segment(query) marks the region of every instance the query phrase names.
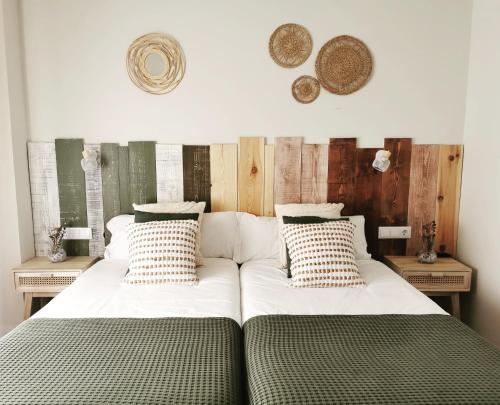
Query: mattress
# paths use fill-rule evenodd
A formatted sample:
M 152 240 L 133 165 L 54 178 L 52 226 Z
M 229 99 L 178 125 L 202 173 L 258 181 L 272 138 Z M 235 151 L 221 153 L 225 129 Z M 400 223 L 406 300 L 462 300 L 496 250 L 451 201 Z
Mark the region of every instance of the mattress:
M 169 285 L 122 285 L 121 282 L 128 269 L 128 260 L 118 260 L 106 259 L 98 262 L 79 277 L 74 283 L 59 294 L 48 304 L 33 316 L 33 318 L 151 318 L 174 317 L 226 317 L 234 320 L 240 325 L 240 291 L 238 267 L 232 260 L 219 258 L 204 258 L 204 265 L 198 268 L 199 283 L 195 286 Z
M 279 269 L 279 260 L 262 260 L 243 263 L 240 273 L 241 287 L 241 308 L 243 324 L 254 316 L 278 314 L 301 315 L 354 315 L 369 314 L 373 315 L 388 314 L 447 314 L 439 306 L 396 274 L 383 263 L 371 259 L 358 261 L 358 267 L 361 275 L 367 284 L 366 288 L 292 288 L 288 286 L 289 280 L 284 271 Z

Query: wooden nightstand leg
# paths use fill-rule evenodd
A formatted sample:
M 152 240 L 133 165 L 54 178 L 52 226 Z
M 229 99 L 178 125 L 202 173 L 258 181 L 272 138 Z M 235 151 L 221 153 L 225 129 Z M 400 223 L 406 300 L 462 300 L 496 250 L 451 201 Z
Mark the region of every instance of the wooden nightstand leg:
M 28 319 L 31 316 L 32 306 L 33 293 L 29 293 L 28 292 L 24 293 L 24 320 Z
M 458 319 L 461 319 L 460 308 L 460 293 L 456 292 L 455 293 L 451 293 L 450 298 L 451 296 L 452 311 L 452 315 Z

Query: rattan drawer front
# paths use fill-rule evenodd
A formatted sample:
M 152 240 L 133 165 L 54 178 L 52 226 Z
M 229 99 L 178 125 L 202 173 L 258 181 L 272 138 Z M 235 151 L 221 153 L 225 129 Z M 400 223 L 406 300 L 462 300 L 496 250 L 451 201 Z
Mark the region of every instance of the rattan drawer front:
M 403 278 L 419 290 L 424 291 L 468 291 L 470 288 L 470 272 L 429 272 L 407 271 L 403 273 Z
M 75 281 L 81 272 L 79 271 L 72 272 L 24 272 L 15 274 L 15 278 L 16 288 L 21 291 L 30 292 L 57 292 L 61 291 Z

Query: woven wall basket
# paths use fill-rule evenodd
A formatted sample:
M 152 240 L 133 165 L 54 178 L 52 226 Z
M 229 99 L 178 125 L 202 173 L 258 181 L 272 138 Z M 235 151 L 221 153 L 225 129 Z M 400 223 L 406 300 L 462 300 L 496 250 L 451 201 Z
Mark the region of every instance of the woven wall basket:
M 318 80 L 311 76 L 305 75 L 301 76 L 294 81 L 292 85 L 292 93 L 294 98 L 299 102 L 305 104 L 313 102 L 319 95 L 320 91 L 320 84 Z
M 179 43 L 172 37 L 166 34 L 160 33 L 151 33 L 140 37 L 133 42 L 128 49 L 127 60 L 127 68 L 129 76 L 132 81 L 136 86 L 145 91 L 152 94 L 162 94 L 167 93 L 176 88 L 183 78 L 185 70 L 185 57 L 182 49 Z M 146 67 L 146 61 L 152 54 L 156 54 L 160 58 L 163 67 L 159 72 L 151 73 Z
M 361 41 L 353 37 L 344 35 L 336 37 L 328 41 L 321 49 L 317 57 L 315 66 L 318 79 L 322 86 L 327 90 L 335 94 L 343 95 L 352 93 L 356 91 L 366 84 L 372 72 L 372 57 L 366 45 Z
M 272 34 L 269 41 L 269 51 L 272 58 L 277 64 L 283 67 L 290 68 L 297 67 L 306 61 L 312 52 L 312 40 L 311 36 L 305 27 L 297 24 L 290 23 L 279 26 Z

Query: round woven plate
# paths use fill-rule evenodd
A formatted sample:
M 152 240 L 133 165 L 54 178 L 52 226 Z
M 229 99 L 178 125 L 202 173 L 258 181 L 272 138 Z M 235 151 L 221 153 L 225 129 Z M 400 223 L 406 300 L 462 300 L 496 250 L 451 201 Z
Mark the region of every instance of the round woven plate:
M 314 101 L 318 96 L 320 92 L 320 84 L 318 80 L 311 76 L 305 75 L 301 76 L 294 81 L 292 85 L 292 92 L 293 96 L 298 102 L 306 104 Z
M 179 43 L 172 37 L 166 34 L 160 33 L 150 33 L 136 39 L 129 47 L 127 57 L 127 68 L 129 76 L 133 83 L 141 89 L 152 94 L 162 94 L 167 93 L 176 88 L 184 76 L 185 68 L 185 57 L 182 49 Z M 163 71 L 156 75 L 149 73 L 146 67 L 146 60 L 151 53 L 157 53 L 162 59 L 164 63 L 164 67 Z
M 372 57 L 367 47 L 362 41 L 350 36 L 338 36 L 328 41 L 321 49 L 316 60 L 316 73 L 319 81 L 325 89 L 335 94 L 343 95 L 352 93 L 362 87 L 369 79 L 372 69 Z
M 310 55 L 312 50 L 312 40 L 311 36 L 305 27 L 297 24 L 290 23 L 279 26 L 272 34 L 269 41 L 269 51 L 272 58 L 277 64 L 283 67 L 290 68 L 296 67 L 305 62 Z

